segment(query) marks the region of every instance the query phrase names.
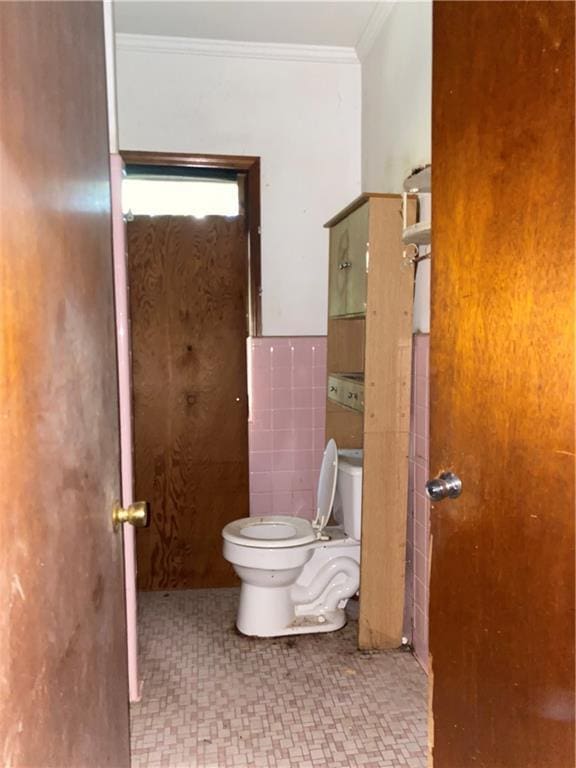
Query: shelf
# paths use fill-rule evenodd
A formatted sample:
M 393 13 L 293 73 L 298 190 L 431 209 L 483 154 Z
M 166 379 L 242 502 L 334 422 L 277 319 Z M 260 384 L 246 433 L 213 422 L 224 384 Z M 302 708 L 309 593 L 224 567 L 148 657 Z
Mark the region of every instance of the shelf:
M 426 193 L 431 192 L 431 166 L 429 165 L 405 178 L 403 186 L 405 192 L 416 193 Z
M 431 222 L 420 222 L 406 228 L 403 231 L 402 239 L 404 244 L 411 244 L 419 246 L 430 245 L 431 241 Z
M 366 312 L 357 312 L 359 313 L 354 313 L 333 315 L 329 315 L 329 320 L 344 320 L 342 321 L 350 320 L 365 319 L 366 315 Z

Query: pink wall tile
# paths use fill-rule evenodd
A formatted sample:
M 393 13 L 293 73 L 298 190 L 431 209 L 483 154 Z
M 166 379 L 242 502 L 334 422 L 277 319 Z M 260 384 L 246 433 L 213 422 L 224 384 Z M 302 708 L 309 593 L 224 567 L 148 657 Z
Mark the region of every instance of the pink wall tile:
M 303 429 L 296 429 L 293 434 L 294 445 L 297 450 L 311 450 L 314 448 L 313 439 L 314 433 L 312 429 L 301 428 Z
M 312 428 L 314 415 L 313 409 L 295 409 L 293 411 L 293 420 L 294 428 L 300 430 L 307 430 Z
M 292 368 L 292 383 L 294 388 L 311 388 L 313 385 L 313 368 L 310 366 L 306 368 L 301 366 Z
M 314 390 L 311 388 L 307 388 L 303 389 L 298 389 L 293 392 L 293 405 L 295 409 L 302 408 L 312 408 L 314 404 Z
M 327 377 L 326 366 L 322 367 L 315 367 L 312 369 L 313 373 L 313 387 L 325 387 L 327 382 Z
M 283 409 L 292 409 L 292 394 L 290 388 L 274 389 L 273 387 L 272 392 L 272 402 L 271 404 L 272 410 Z
M 296 516 L 305 517 L 309 517 L 309 511 L 314 505 L 314 498 L 316 491 L 308 490 L 293 491 L 292 496 L 293 510 Z
M 273 367 L 271 371 L 272 389 L 291 389 L 291 376 L 292 370 L 290 366 L 281 366 L 279 367 Z
M 293 452 L 295 445 L 295 433 L 291 428 L 286 430 L 275 430 L 273 433 L 273 440 L 270 447 L 274 452 L 285 451 Z
M 272 470 L 272 452 L 260 452 L 250 451 L 249 456 L 249 464 L 251 472 L 268 472 Z M 249 442 L 251 438 L 249 433 Z
M 294 469 L 307 471 L 312 465 L 319 472 L 321 461 L 321 453 L 320 456 L 320 460 L 318 460 L 318 453 L 311 450 L 299 450 L 294 452 Z M 313 490 L 316 491 L 316 484 Z
M 270 510 L 272 507 L 274 495 L 271 493 L 251 493 L 250 504 L 250 514 L 256 516 L 265 516 L 271 514 Z
M 273 496 L 272 511 L 267 514 L 282 515 L 292 515 L 293 513 L 292 492 L 288 491 L 286 492 L 275 492 Z
M 272 483 L 272 472 L 250 472 L 250 491 L 254 493 L 267 493 L 271 492 L 273 488 Z
M 262 369 L 269 372 L 271 365 L 271 353 L 269 347 L 256 343 L 257 344 L 252 343 L 252 351 L 251 349 L 252 357 L 251 364 L 253 369 Z M 252 340 L 252 342 L 257 341 L 259 343 L 260 339 Z
M 293 360 L 295 368 L 310 370 L 314 367 L 314 351 L 309 343 L 305 341 L 303 343 L 299 339 L 294 346 L 294 353 Z
M 322 386 L 316 387 L 312 390 L 312 397 L 313 407 L 321 410 L 325 415 L 326 399 L 326 385 Z
M 251 387 L 249 435 L 251 514 L 288 514 L 310 518 L 314 515 L 316 488 L 324 443 L 326 384 L 326 339 L 322 337 L 266 337 L 248 340 Z
M 296 452 L 293 450 L 280 450 L 274 449 L 272 452 L 272 468 L 275 470 L 292 470 L 295 465 L 295 458 Z
M 276 409 L 271 412 L 271 427 L 274 431 L 290 429 L 294 428 L 294 410 L 291 408 L 286 408 L 284 409 Z
M 273 433 L 269 430 L 254 431 L 250 438 L 252 448 L 254 452 L 263 451 L 270 451 L 273 446 Z
M 297 473 L 291 470 L 287 471 L 275 471 L 270 473 L 271 484 L 274 492 L 288 491 L 292 491 L 295 485 L 295 478 L 297 477 Z
M 272 428 L 272 410 L 264 410 L 253 412 L 249 428 L 252 431 L 267 430 Z
M 280 347 L 276 346 L 272 348 L 270 359 L 272 369 L 286 369 L 290 371 L 292 364 L 292 355 L 290 347 Z

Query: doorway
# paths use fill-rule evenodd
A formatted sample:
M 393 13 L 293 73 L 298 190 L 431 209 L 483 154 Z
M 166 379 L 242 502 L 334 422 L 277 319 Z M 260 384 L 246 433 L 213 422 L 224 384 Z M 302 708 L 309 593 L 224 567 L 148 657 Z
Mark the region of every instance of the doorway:
M 123 186 L 127 246 L 134 426 L 134 480 L 136 497 L 150 501 L 151 525 L 136 532 L 138 588 L 144 590 L 234 586 L 237 581 L 229 564 L 220 557 L 222 527 L 232 519 L 249 514 L 248 469 L 248 419 L 246 337 L 259 320 L 252 308 L 251 297 L 258 298 L 257 273 L 258 249 L 250 248 L 251 223 L 255 221 L 254 171 L 258 161 L 252 158 L 248 168 L 223 167 L 222 158 L 209 166 L 207 159 L 173 156 L 151 156 L 145 153 L 125 153 L 126 175 Z

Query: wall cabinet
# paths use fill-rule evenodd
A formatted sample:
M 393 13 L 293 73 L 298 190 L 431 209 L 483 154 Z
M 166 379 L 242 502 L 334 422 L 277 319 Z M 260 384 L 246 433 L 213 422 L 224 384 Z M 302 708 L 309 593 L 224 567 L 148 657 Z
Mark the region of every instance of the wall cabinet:
M 401 195 L 367 194 L 360 197 L 326 224 L 330 230 L 328 352 L 329 387 L 326 410 L 326 438 L 334 438 L 340 448 L 364 448 L 364 458 L 359 633 L 359 647 L 367 649 L 391 648 L 401 645 L 403 624 L 406 532 L 408 491 L 408 444 L 410 424 L 410 396 L 412 337 L 412 306 L 414 271 L 410 260 L 404 258 L 402 200 Z M 406 225 L 416 221 L 416 199 L 411 195 L 407 200 Z
M 365 315 L 366 309 L 368 245 L 369 203 L 365 202 L 347 216 L 336 223 L 330 229 L 329 274 L 329 317 Z

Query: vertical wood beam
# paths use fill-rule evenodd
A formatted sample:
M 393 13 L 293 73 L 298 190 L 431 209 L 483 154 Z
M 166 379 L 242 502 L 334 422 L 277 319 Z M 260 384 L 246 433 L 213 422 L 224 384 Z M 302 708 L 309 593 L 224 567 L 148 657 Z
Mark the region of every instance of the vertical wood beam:
M 359 647 L 363 649 L 382 649 L 401 645 L 405 590 L 406 532 L 407 522 L 412 336 L 413 266 L 403 262 L 401 196 L 370 198 L 369 253 L 365 355 L 364 469 L 359 631 Z M 408 224 L 415 222 L 416 200 L 409 199 Z

